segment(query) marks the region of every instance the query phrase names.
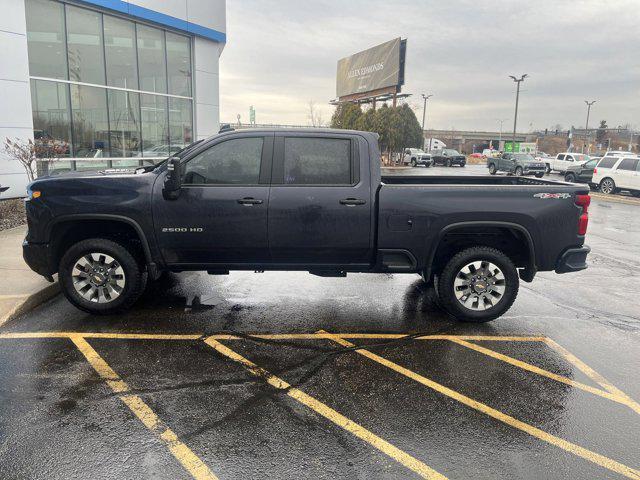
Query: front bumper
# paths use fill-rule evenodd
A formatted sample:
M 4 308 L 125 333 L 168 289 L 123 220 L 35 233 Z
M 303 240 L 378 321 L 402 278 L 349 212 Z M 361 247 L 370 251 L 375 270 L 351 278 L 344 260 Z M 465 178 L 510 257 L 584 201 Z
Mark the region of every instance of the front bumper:
M 35 272 L 48 278 L 56 272 L 52 270 L 50 258 L 51 260 L 49 244 L 38 244 L 30 243 L 25 239 L 23 242 L 23 257 L 28 266 Z
M 556 264 L 555 273 L 566 273 L 579 271 L 587 268 L 586 258 L 591 250 L 589 246 L 585 245 L 581 247 L 571 248 L 568 249 L 561 255 Z

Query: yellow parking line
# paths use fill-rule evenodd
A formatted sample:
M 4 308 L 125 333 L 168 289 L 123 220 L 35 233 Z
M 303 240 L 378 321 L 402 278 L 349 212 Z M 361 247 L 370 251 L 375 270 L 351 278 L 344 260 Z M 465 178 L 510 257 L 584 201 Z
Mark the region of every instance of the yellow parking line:
M 81 335 L 70 335 L 69 337 L 99 375 L 115 393 L 122 394 L 118 396 L 145 426 L 162 440 L 174 456 L 191 475 L 195 480 L 217 480 L 217 478 L 209 469 L 200 458 L 195 455 L 185 444 L 180 441 L 176 435 L 170 428 L 166 427 L 146 403 L 137 395 L 125 393 L 130 391 L 129 387 Z
M 624 403 L 627 405 L 637 413 L 640 414 L 640 404 L 622 391 L 613 385 L 605 378 L 582 361 L 566 349 L 552 339 L 548 338 L 544 341 L 548 346 L 556 351 L 568 361 L 601 386 L 612 394 L 615 395 L 624 400 Z
M 507 363 L 522 369 L 574 387 L 602 397 L 625 405 L 633 408 L 629 401 L 622 396 L 578 382 L 563 376 L 558 375 L 530 364 L 473 343 L 458 339 L 452 338 L 450 341 L 493 358 Z
M 262 378 L 273 387 L 281 390 L 285 390 L 287 395 L 335 424 L 351 433 L 422 477 L 429 479 L 445 479 L 447 478 L 422 462 L 394 446 L 363 427 L 307 394 L 296 388 L 227 347 L 212 337 L 208 337 L 204 342 L 224 356 L 240 364 L 255 376 Z
M 616 461 L 548 433 L 497 410 L 414 372 L 365 349 L 358 349 L 354 351 L 415 381 L 463 404 L 515 428 L 525 432 L 537 438 L 612 471 L 633 479 L 640 480 L 640 471 L 631 468 Z M 345 347 L 352 348 L 357 346 L 335 335 L 332 340 Z

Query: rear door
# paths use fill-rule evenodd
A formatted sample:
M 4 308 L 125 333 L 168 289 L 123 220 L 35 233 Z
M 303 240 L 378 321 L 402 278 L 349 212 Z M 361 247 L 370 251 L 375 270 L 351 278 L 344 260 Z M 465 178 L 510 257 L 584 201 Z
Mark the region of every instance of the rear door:
M 360 136 L 335 134 L 289 133 L 284 132 L 275 136 L 273 173 L 269 202 L 268 232 L 271 257 L 275 262 L 298 265 L 344 266 L 370 264 L 373 258 L 372 210 L 373 206 L 366 141 Z
M 640 189 L 640 185 L 637 185 L 637 180 L 636 171 L 638 163 L 638 159 L 630 158 L 624 158 L 619 164 L 615 172 L 614 179 L 617 187 L 628 189 Z
M 162 179 L 156 182 L 154 189 L 154 222 L 157 238 L 164 260 L 171 265 L 192 265 L 199 268 L 207 265 L 264 263 L 270 260 L 268 245 L 267 220 L 273 139 L 273 134 L 239 133 L 232 136 L 227 135 L 195 151 L 185 159 L 185 172 L 179 198 L 175 200 L 165 200 L 162 195 Z

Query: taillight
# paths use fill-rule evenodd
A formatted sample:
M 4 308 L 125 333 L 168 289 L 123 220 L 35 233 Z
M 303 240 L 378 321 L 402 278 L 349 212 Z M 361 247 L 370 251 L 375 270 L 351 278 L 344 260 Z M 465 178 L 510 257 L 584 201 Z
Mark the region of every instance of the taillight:
M 592 198 L 588 195 L 576 195 L 575 204 L 582 208 L 582 212 L 579 218 L 578 223 L 578 235 L 585 235 L 587 230 L 588 222 L 588 209 Z
M 597 174 L 597 168 L 598 167 L 594 168 L 594 172 L 592 173 Z

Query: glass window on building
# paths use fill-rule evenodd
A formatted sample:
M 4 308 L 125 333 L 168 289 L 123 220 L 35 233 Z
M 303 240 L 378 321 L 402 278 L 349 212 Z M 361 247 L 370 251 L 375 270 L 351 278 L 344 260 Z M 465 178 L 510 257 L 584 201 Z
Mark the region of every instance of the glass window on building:
M 142 155 L 145 157 L 165 157 L 170 154 L 168 124 L 167 98 L 163 96 L 144 94 L 140 94 L 142 126 Z
M 38 80 L 31 80 L 32 113 L 34 128 L 34 140 L 37 156 L 41 158 L 62 157 L 71 157 L 71 131 L 69 111 L 68 84 Z
M 140 90 L 163 93 L 167 93 L 166 64 L 164 32 L 158 29 L 137 24 L 137 42 L 139 65 L 139 72 Z
M 112 86 L 131 89 L 138 89 L 136 40 L 135 33 L 135 23 L 111 16 L 103 15 L 104 29 L 105 57 L 106 67 L 107 85 Z
M 107 92 L 105 88 L 92 87 L 77 85 L 70 85 L 73 128 L 74 157 L 86 157 L 99 158 L 108 156 L 109 148 L 108 137 Z M 92 163 L 87 163 L 87 166 L 96 165 Z
M 50 78 L 67 79 L 67 64 L 65 44 L 64 5 L 50 0 L 27 0 L 25 4 L 26 12 L 26 21 L 28 45 L 29 69 L 30 75 Z
M 171 150 L 173 154 L 176 147 L 182 148 L 193 142 L 193 119 L 192 104 L 190 100 L 178 98 L 169 98 L 169 129 Z
M 174 95 L 191 96 L 191 85 L 192 81 L 191 62 L 191 55 L 190 38 L 167 32 L 166 33 L 167 65 L 169 93 Z
M 104 68 L 102 23 L 101 14 L 94 11 L 66 5 L 66 14 L 69 73 L 69 80 L 80 82 L 105 85 L 105 72 Z
M 132 92 L 127 92 L 116 90 L 108 90 L 109 137 L 109 141 L 111 157 L 126 157 L 139 156 L 141 147 L 141 130 L 140 115 L 139 94 Z

